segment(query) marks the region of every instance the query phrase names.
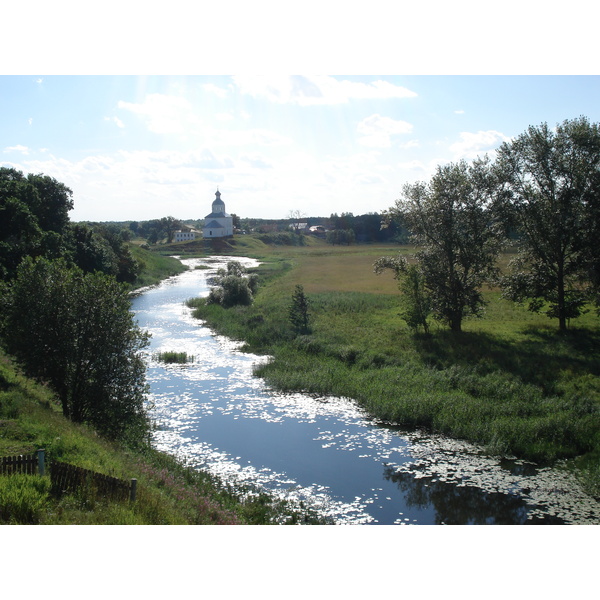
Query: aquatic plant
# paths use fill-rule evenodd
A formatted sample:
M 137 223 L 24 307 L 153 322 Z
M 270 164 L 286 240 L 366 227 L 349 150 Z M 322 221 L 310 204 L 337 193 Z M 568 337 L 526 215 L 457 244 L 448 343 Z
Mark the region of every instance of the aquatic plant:
M 183 364 L 190 363 L 194 362 L 194 356 L 190 356 L 185 352 L 166 351 L 164 352 L 157 352 L 154 356 L 157 361 L 162 362 L 169 364 Z

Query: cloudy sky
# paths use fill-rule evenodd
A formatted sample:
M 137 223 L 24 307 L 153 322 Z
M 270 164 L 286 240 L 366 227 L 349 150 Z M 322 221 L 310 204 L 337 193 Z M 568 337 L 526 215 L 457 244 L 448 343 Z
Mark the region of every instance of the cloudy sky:
M 528 26 L 523 8 L 517 21 L 506 10 L 485 18 L 485 28 L 463 19 L 458 26 L 448 27 L 449 14 L 441 3 L 440 19 L 431 21 L 431 6 L 426 12 L 427 33 L 442 45 L 427 45 L 427 62 L 422 32 L 406 19 L 383 19 L 382 1 L 374 0 L 373 10 L 353 15 L 321 11 L 317 20 L 308 12 L 283 13 L 276 2 L 260 27 L 248 28 L 245 15 L 234 21 L 228 17 L 229 2 L 200 21 L 184 18 L 175 10 L 155 12 L 153 21 L 148 21 L 150 12 L 123 11 L 137 4 L 106 2 L 104 10 L 86 14 L 99 26 L 85 31 L 60 20 L 50 29 L 45 21 L 57 12 L 41 2 L 37 20 L 18 15 L 29 36 L 47 41 L 33 51 L 16 28 L 7 28 L 0 44 L 0 55 L 11 56 L 10 69 L 0 70 L 0 165 L 52 176 L 72 188 L 75 207 L 71 214 L 72 221 L 146 220 L 170 215 L 182 219 L 205 217 L 218 187 L 228 210 L 243 217 L 282 218 L 297 210 L 314 217 L 344 212 L 359 214 L 384 211 L 398 198 L 404 183 L 428 179 L 437 165 L 490 153 L 501 143 L 544 121 L 552 124 L 583 115 L 600 122 L 600 76 L 587 73 L 587 63 L 573 75 L 552 75 L 569 72 L 565 47 L 527 37 L 534 51 L 525 54 L 517 44 Z M 585 34 L 593 20 L 582 20 L 573 12 L 560 16 L 561 23 L 577 16 L 578 40 L 594 39 Z M 506 59 L 508 47 L 519 55 L 503 69 L 492 61 L 494 48 Z M 539 11 L 530 15 L 546 33 L 550 24 Z M 480 58 L 475 67 L 457 68 L 466 55 Z M 218 73 L 271 72 L 277 75 L 222 76 Z M 134 19 L 141 42 L 131 35 L 126 18 Z M 361 67 L 366 72 L 410 73 L 405 75 L 356 75 Z M 284 19 L 299 26 L 291 29 L 272 26 Z M 542 46 L 551 68 L 531 60 L 542 55 Z M 117 73 L 154 73 L 158 71 L 179 75 L 113 75 Z M 170 56 L 161 44 L 167 30 Z M 109 23 L 118 27 L 115 35 L 106 35 Z M 310 75 L 327 71 L 354 75 Z M 500 22 L 501 36 L 490 25 Z M 368 46 L 370 62 L 362 62 Z M 25 62 L 17 61 L 29 49 Z

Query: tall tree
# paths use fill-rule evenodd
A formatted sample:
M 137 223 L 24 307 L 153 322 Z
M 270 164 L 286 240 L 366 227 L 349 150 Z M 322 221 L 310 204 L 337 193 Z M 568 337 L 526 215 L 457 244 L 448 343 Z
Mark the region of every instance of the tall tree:
M 61 183 L 50 177 L 41 174 L 24 176 L 22 172 L 11 168 L 0 167 L 0 276 L 7 278 L 13 277 L 17 266 L 24 256 L 45 256 L 51 258 L 59 257 L 66 252 L 66 238 L 69 227 L 68 211 L 73 207 L 71 190 Z
M 65 260 L 26 259 L 20 264 L 17 276 L 2 296 L 0 331 L 5 349 L 16 358 L 27 375 L 48 383 L 58 395 L 65 416 L 76 422 L 87 422 L 111 438 L 138 442 L 145 439 L 150 429 L 144 405 L 146 391 L 145 366 L 139 352 L 148 345 L 148 334 L 141 331 L 133 319 L 127 288 L 111 277 L 99 272 L 87 274 L 77 268 L 69 268 Z
M 560 330 L 566 330 L 569 319 L 579 316 L 594 287 L 598 290 L 599 256 L 597 248 L 600 231 L 600 127 L 582 117 L 561 123 L 553 130 L 545 123 L 529 127 L 527 131 L 510 142 L 502 144 L 497 154 L 497 165 L 504 189 L 504 208 L 508 221 L 518 229 L 521 235 L 520 251 L 512 266 L 512 271 L 504 280 L 504 296 L 520 302 L 528 301 L 530 310 L 537 312 L 544 310 L 549 317 L 558 319 Z
M 167 237 L 167 243 L 172 243 L 175 231 L 181 229 L 182 225 L 180 221 L 171 216 L 163 217 L 160 222 L 161 222 L 162 230 L 166 233 Z
M 421 283 L 427 291 L 434 317 L 448 325 L 452 331 L 461 332 L 464 317 L 480 315 L 484 304 L 481 287 L 497 274 L 495 262 L 501 247 L 503 236 L 502 228 L 491 207 L 495 196 L 495 178 L 488 158 L 475 160 L 470 166 L 464 161 L 439 167 L 429 183 L 421 182 L 406 185 L 403 189 L 403 196 L 386 214 L 386 219 L 397 220 L 407 226 L 420 250 L 414 255 L 420 271 Z

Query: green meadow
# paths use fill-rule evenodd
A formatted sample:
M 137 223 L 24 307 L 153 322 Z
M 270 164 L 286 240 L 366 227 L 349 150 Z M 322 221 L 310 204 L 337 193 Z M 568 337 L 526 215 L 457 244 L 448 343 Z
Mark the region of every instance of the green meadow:
M 543 463 L 564 459 L 565 466 L 577 470 L 590 493 L 600 495 L 600 320 L 593 308 L 571 324 L 567 334 L 559 334 L 557 322 L 501 298 L 499 289 L 484 289 L 488 307 L 483 318 L 465 321 L 462 333 L 453 333 L 432 321 L 430 335 L 412 333 L 399 315 L 399 289 L 391 273 L 375 275 L 372 263 L 383 255 L 410 254 L 414 248 L 391 245 L 331 246 L 313 239 L 307 246 L 265 246 L 249 239 L 230 249 L 231 254 L 253 256 L 263 261 L 257 271 L 261 283 L 252 306 L 226 309 L 200 300 L 189 301 L 197 316 L 219 332 L 245 342 L 245 350 L 268 354 L 273 358 L 255 372 L 278 390 L 352 397 L 374 416 L 407 428 L 423 428 L 481 444 L 490 453 L 515 456 Z M 310 333 L 298 336 L 288 319 L 288 308 L 296 285 L 301 285 L 310 302 Z M 500 267 L 505 267 L 511 255 L 509 251 L 500 257 Z

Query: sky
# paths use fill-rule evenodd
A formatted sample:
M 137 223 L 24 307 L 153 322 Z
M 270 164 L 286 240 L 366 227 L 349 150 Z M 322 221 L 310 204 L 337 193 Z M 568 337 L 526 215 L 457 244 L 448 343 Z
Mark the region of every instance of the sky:
M 218 187 L 228 212 L 244 217 L 281 219 L 298 210 L 310 217 L 349 212 L 356 215 L 385 210 L 394 204 L 405 183 L 428 180 L 438 165 L 490 154 L 503 142 L 544 121 L 551 125 L 583 115 L 600 122 L 600 76 L 313 76 L 218 76 L 0 75 L 0 164 L 27 173 L 44 173 L 66 184 L 73 191 L 74 207 L 70 218 L 75 221 L 111 221 L 144 220 L 169 216 L 181 219 L 198 219 L 209 213 Z
M 82 3 L 62 0 L 50 4 L 25 0 L 6 7 L 7 27 L 0 38 L 0 165 L 29 173 L 44 173 L 64 183 L 73 191 L 72 221 L 123 221 L 159 218 L 200 219 L 209 213 L 218 188 L 227 211 L 243 218 L 283 219 L 293 211 L 316 217 L 349 212 L 356 215 L 384 211 L 400 197 L 404 184 L 428 180 L 438 165 L 490 154 L 503 142 L 544 121 L 551 125 L 583 115 L 600 122 L 600 72 L 596 66 L 595 27 L 586 0 L 572 0 L 570 12 L 552 13 L 545 2 L 506 0 L 499 5 L 460 0 L 454 3 L 432 1 L 417 8 L 385 0 L 372 0 L 368 5 L 306 0 L 301 6 L 269 1 L 207 3 L 191 17 L 189 1 L 171 0 L 168 10 L 156 3 L 110 0 L 82 9 Z

